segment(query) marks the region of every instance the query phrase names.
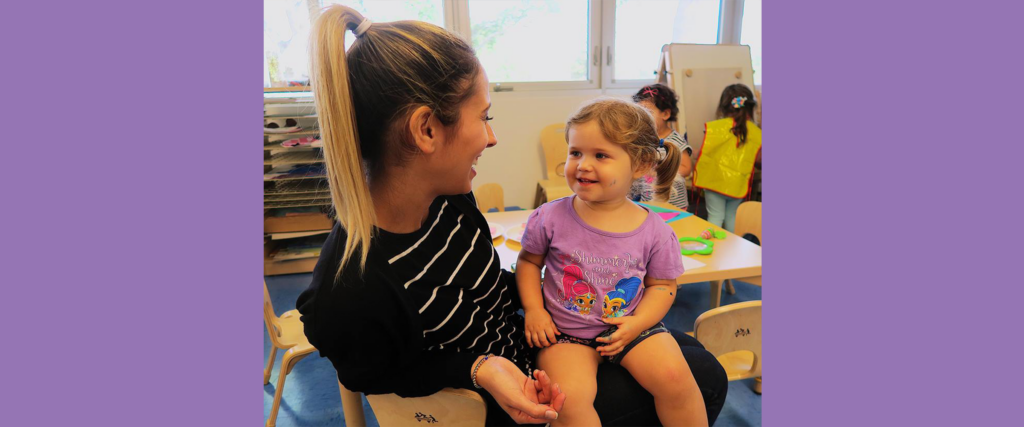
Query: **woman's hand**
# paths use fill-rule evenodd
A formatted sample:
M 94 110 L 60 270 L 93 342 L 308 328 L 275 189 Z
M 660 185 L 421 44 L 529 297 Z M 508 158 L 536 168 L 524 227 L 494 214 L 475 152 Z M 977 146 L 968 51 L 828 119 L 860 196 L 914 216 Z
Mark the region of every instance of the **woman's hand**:
M 606 345 L 595 348 L 600 355 L 608 357 L 613 356 L 622 351 L 624 347 L 636 339 L 639 334 L 646 328 L 642 328 L 641 320 L 634 316 L 625 316 L 621 317 L 611 317 L 601 319 L 607 324 L 616 326 L 617 330 L 608 337 L 600 337 L 595 340 Z
M 529 347 L 547 347 L 557 342 L 556 335 L 560 335 L 551 318 L 550 314 L 544 309 L 537 309 L 530 311 L 525 311 L 525 334 Z
M 536 380 L 532 380 L 524 374 L 511 361 L 499 356 L 492 356 L 482 364 L 477 372 L 477 383 L 488 392 L 507 413 L 519 424 L 542 424 L 557 418 L 566 397 L 557 384 L 551 384 L 548 375 L 539 369 L 535 374 Z

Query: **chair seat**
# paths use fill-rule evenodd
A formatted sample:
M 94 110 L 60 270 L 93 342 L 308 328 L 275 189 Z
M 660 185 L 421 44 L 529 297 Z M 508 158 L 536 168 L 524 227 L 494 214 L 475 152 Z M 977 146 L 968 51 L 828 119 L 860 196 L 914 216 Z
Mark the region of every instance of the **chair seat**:
M 300 315 L 297 310 L 291 310 L 282 314 L 279 319 L 280 325 L 282 330 L 279 339 L 284 349 L 288 349 L 297 345 L 309 345 L 308 340 L 304 334 L 303 325 L 300 319 Z
M 542 180 L 538 181 L 535 199 L 535 208 L 546 202 L 572 195 L 572 191 L 563 177 L 558 179 Z
M 556 179 L 541 180 L 537 182 L 539 186 L 546 191 L 548 191 L 552 189 L 563 188 L 563 187 L 568 190 L 568 184 L 565 178 L 560 178 Z
M 418 425 L 421 421 L 425 425 L 441 427 L 475 427 L 484 425 L 486 418 L 486 404 L 479 394 L 471 390 L 446 388 L 432 395 L 412 398 L 402 398 L 394 394 L 382 395 L 366 395 L 367 399 L 381 426 L 399 425 L 404 426 L 411 426 Z
M 751 371 L 754 361 L 754 354 L 748 351 L 738 351 L 725 354 L 716 358 L 726 371 L 729 381 L 734 381 L 754 377 L 759 375 L 754 375 Z

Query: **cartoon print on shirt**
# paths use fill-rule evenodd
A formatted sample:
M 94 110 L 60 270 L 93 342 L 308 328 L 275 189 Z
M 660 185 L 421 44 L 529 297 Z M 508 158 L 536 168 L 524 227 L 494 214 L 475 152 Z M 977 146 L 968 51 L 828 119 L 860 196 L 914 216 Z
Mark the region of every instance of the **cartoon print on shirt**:
M 596 301 L 597 292 L 591 284 L 584 280 L 584 275 L 582 269 L 576 265 L 568 265 L 563 268 L 562 289 L 558 290 L 558 295 L 565 309 L 578 313 L 582 316 L 587 317 L 590 313 L 591 309 Z
M 625 314 L 625 309 L 628 308 L 638 293 L 642 281 L 637 277 L 631 277 L 619 280 L 612 291 L 605 294 L 602 318 L 616 317 L 620 317 Z

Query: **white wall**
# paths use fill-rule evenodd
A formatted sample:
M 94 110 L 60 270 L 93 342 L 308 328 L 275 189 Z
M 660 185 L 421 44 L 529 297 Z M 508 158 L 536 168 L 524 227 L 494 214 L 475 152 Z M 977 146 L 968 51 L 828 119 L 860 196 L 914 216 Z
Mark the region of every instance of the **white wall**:
M 498 145 L 485 151 L 476 168 L 478 173 L 473 182 L 474 188 L 487 183 L 498 183 L 503 187 L 506 206 L 517 206 L 528 209 L 533 207 L 537 180 L 544 180 L 544 156 L 540 141 L 540 132 L 546 126 L 557 123 L 564 123 L 573 112 L 584 103 L 597 97 L 608 96 L 629 99 L 641 86 L 627 89 L 603 89 L 544 91 L 490 92 L 492 106 L 490 115 L 496 118 L 491 123 L 498 140 Z M 312 105 L 307 103 L 301 112 L 295 104 L 267 104 L 267 114 L 311 114 Z
M 496 117 L 491 123 L 498 141 L 497 145 L 485 151 L 477 166 L 478 173 L 473 182 L 474 188 L 487 183 L 498 183 L 503 187 L 506 206 L 517 206 L 528 209 L 533 207 L 537 181 L 544 179 L 544 156 L 540 141 L 540 132 L 546 126 L 557 123 L 564 123 L 573 112 L 583 103 L 601 96 L 611 96 L 627 99 L 640 88 L 626 89 L 552 91 L 491 92 L 491 116 Z

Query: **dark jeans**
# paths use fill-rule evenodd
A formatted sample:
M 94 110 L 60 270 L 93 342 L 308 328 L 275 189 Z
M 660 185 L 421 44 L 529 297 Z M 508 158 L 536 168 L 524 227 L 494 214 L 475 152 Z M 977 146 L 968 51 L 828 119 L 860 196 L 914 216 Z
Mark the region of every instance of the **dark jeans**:
M 660 426 L 652 396 L 619 364 L 603 363 L 598 366 L 598 389 L 594 403 L 603 426 Z M 668 330 L 677 341 L 696 381 L 701 391 L 706 408 L 709 425 L 713 425 L 724 404 L 728 389 L 728 380 L 724 369 L 712 355 L 694 338 L 674 330 Z M 516 424 L 488 393 L 481 390 L 481 395 L 487 404 L 487 426 L 510 426 Z

